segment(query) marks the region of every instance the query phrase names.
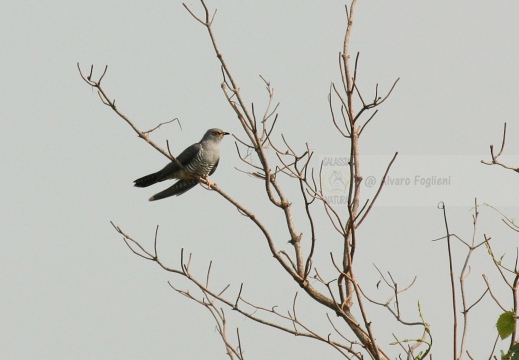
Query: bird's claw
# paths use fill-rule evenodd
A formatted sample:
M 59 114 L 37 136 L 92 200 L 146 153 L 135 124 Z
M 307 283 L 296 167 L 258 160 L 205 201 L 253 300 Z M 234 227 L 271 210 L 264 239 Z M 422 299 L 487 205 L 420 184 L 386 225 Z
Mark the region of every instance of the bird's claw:
M 212 183 L 209 178 L 205 177 L 207 178 L 200 178 L 201 182 L 205 183 L 208 187 L 209 188 L 211 188 L 213 184 Z

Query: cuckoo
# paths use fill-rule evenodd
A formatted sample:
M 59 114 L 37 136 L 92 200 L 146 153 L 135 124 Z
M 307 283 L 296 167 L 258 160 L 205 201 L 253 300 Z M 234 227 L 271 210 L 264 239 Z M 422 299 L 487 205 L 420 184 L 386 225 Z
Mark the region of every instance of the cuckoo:
M 205 179 L 210 183 L 207 177 L 215 172 L 219 162 L 219 144 L 223 137 L 230 134 L 219 129 L 213 128 L 207 131 L 199 143 L 195 143 L 184 150 L 181 154 L 176 157 L 177 162 L 174 161 L 165 166 L 162 170 L 140 178 L 134 181 L 134 186 L 139 187 L 146 187 L 165 180 L 174 179 L 178 180 L 175 184 L 149 198 L 149 201 L 157 200 L 172 196 L 179 196 L 194 187 L 199 183 L 201 178 Z

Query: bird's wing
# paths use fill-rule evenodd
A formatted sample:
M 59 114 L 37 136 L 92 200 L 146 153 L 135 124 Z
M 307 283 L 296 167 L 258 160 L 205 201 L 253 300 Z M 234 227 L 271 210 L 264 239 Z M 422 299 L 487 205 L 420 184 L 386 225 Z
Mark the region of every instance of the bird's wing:
M 158 173 L 158 181 L 162 181 L 168 179 L 175 178 L 175 173 L 182 169 L 178 164 L 179 162 L 183 166 L 187 166 L 187 164 L 195 158 L 202 148 L 202 146 L 198 143 L 190 146 L 184 150 L 181 154 L 176 157 L 178 163 L 173 161 L 167 165 L 161 170 Z
M 210 172 L 209 175 L 209 176 L 213 174 L 215 171 L 218 165 L 219 161 L 220 160 L 217 160 Z
M 178 162 L 184 166 L 185 166 L 191 162 L 192 160 L 196 158 L 196 157 L 202 149 L 202 145 L 199 143 L 197 143 L 192 145 L 187 148 L 179 155 L 177 157 Z
M 149 201 L 153 201 L 161 199 L 172 196 L 178 196 L 184 193 L 189 190 L 195 186 L 199 183 L 199 179 L 190 179 L 188 180 L 180 180 L 170 187 L 156 194 L 150 198 L 149 197 Z

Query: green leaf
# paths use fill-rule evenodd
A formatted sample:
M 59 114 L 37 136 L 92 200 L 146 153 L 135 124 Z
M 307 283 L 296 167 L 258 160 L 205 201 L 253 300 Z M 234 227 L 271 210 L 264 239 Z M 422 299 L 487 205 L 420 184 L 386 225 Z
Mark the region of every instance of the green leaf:
M 496 325 L 499 335 L 502 339 L 504 339 L 510 336 L 514 331 L 516 327 L 516 322 L 517 318 L 514 312 L 510 311 L 507 311 L 500 315 Z
M 515 343 L 511 348 L 510 350 L 512 354 L 511 359 L 512 360 L 519 360 L 519 343 Z

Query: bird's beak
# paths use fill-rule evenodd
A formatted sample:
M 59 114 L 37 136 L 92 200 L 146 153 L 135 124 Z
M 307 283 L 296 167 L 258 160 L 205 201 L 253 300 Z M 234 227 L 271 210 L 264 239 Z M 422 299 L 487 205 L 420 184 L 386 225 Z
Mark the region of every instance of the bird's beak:
M 228 135 L 229 135 L 231 134 L 227 132 L 223 132 L 223 136 Z

